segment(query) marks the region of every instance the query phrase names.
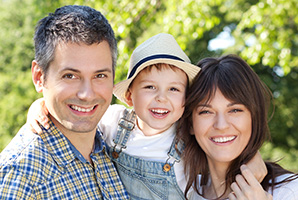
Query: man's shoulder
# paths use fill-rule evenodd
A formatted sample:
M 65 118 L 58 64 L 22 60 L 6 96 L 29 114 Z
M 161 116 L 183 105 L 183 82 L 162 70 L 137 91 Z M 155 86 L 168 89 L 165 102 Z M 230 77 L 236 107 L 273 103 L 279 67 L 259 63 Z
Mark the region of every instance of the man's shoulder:
M 1 153 L 0 156 L 0 166 L 4 164 L 9 161 L 17 159 L 25 150 L 33 146 L 34 144 L 34 142 L 37 138 L 39 136 L 31 132 L 25 124 L 14 137 Z
M 22 176 L 31 177 L 35 179 L 42 179 L 47 171 L 43 169 L 49 168 L 45 166 L 53 165 L 54 163 L 50 154 L 43 141 L 41 137 L 31 132 L 25 124 L 8 145 L 0 154 L 0 176 L 6 176 L 7 173 L 14 174 L 18 174 L 18 176 Z

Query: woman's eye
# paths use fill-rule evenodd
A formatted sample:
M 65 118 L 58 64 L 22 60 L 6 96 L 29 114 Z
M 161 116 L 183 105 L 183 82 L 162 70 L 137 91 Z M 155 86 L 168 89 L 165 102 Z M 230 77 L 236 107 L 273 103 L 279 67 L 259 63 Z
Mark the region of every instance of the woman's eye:
M 241 109 L 233 109 L 229 112 L 234 113 L 243 112 L 243 110 Z
M 207 110 L 203 110 L 199 112 L 199 115 L 206 114 L 210 114 L 211 112 Z

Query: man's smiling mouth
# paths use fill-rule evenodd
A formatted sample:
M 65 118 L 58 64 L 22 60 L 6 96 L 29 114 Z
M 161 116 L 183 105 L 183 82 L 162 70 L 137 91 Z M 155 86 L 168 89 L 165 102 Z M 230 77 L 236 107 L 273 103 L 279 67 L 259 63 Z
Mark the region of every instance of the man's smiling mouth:
M 89 108 L 85 108 L 74 105 L 71 105 L 70 108 L 76 111 L 83 112 L 88 113 L 86 112 L 91 112 L 93 110 L 95 110 L 93 109 L 97 106 L 94 106 Z

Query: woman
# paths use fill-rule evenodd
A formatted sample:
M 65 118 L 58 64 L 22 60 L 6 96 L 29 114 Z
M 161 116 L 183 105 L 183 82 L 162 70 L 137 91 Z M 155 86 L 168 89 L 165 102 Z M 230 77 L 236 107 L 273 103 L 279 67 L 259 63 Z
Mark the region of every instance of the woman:
M 241 164 L 246 164 L 258 151 L 269 134 L 267 119 L 267 113 L 272 95 L 267 87 L 262 83 L 257 75 L 243 59 L 233 55 L 229 55 L 219 58 L 206 58 L 200 61 L 198 65 L 202 70 L 195 79 L 191 87 L 187 96 L 185 107 L 185 112 L 182 118 L 179 128 L 179 138 L 185 142 L 185 150 L 183 153 L 185 164 L 185 172 L 188 178 L 185 196 L 191 199 L 272 199 L 294 199 L 298 199 L 298 182 L 297 175 L 286 170 L 274 163 L 266 162 L 266 166 L 268 170 L 268 174 L 260 184 L 253 176 L 245 165 L 240 168 Z

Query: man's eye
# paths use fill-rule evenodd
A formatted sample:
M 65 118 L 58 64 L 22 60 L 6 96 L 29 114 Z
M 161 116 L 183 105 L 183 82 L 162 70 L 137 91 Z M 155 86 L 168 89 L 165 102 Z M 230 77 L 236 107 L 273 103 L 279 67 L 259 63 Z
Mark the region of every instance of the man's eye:
M 62 78 L 67 79 L 72 79 L 76 77 L 72 74 L 65 74 L 65 76 L 64 74 Z
M 99 78 L 101 79 L 102 78 L 108 77 L 104 74 L 98 74 L 94 77 Z

